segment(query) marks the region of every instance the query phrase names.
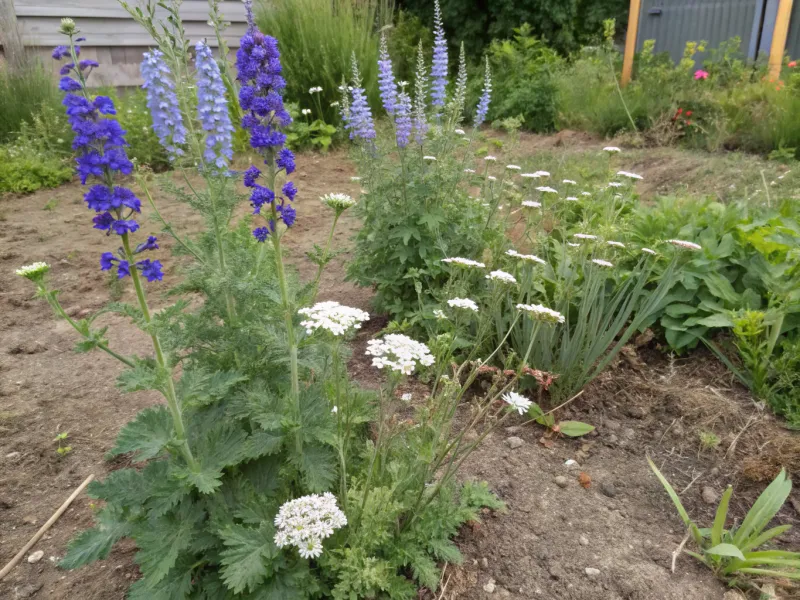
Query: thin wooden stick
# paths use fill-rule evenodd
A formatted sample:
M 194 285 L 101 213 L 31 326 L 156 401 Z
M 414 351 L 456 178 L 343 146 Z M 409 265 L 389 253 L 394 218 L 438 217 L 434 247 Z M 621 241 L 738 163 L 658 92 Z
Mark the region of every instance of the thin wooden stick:
M 90 474 L 83 482 L 70 496 L 14 557 L 8 564 L 6 564 L 0 572 L 0 580 L 2 580 L 16 565 L 23 557 L 36 543 L 43 535 L 61 516 L 75 499 L 89 484 L 94 479 L 94 475 Z
M 671 571 L 674 575 L 676 566 L 676 560 L 683 550 L 690 537 L 690 532 L 687 532 L 680 544 L 672 554 Z

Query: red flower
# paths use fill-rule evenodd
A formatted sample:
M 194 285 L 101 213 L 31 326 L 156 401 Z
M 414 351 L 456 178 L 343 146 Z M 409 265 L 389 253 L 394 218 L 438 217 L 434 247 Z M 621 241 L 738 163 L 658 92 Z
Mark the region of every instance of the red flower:
M 686 121 L 687 126 L 688 125 L 690 125 L 693 123 L 690 121 Z
M 790 62 L 789 62 L 787 66 L 790 68 L 793 68 L 797 66 L 797 61 L 795 60 Z
M 682 114 L 683 110 L 684 109 L 680 108 L 677 110 L 677 114 Z
M 686 111 L 685 116 L 688 117 L 692 115 L 692 111 L 690 110 L 688 111 Z

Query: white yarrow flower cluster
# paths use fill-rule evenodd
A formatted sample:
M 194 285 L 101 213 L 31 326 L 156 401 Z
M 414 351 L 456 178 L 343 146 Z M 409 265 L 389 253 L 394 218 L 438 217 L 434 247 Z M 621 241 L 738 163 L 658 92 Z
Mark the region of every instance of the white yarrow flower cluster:
M 511 170 L 521 170 L 521 167 L 517 165 L 513 164 L 508 164 L 510 165 L 506 165 L 506 169 Z
M 608 146 L 603 148 L 604 151 L 610 153 L 620 153 L 621 151 L 622 150 L 618 147 L 614 146 Z
M 509 249 L 506 253 L 508 256 L 522 260 L 527 262 L 531 262 L 540 264 L 545 265 L 546 261 L 535 255 L 530 255 L 522 254 L 513 249 Z
M 609 182 L 608 185 L 608 187 L 619 188 L 619 187 L 623 187 L 623 184 L 619 182 Z
M 694 251 L 698 251 L 702 249 L 701 245 L 688 241 L 675 239 L 666 240 L 667 242 L 679 248 Z
M 474 312 L 478 312 L 478 307 L 476 303 L 471 299 L 459 298 L 454 298 L 447 301 L 447 303 L 450 307 L 463 309 L 470 310 Z
M 23 266 L 15 270 L 16 275 L 22 276 L 30 279 L 34 279 L 43 275 L 49 271 L 50 267 L 46 262 L 36 262 L 29 265 Z
M 298 309 L 298 314 L 309 317 L 299 324 L 306 329 L 306 333 L 310 334 L 319 329 L 323 329 L 337 336 L 344 335 L 349 329 L 359 329 L 362 323 L 369 320 L 369 314 L 362 310 L 342 305 L 335 301 L 318 302 L 315 306 Z
M 486 268 L 484 263 L 460 257 L 453 257 L 451 258 L 442 259 L 442 262 L 459 266 L 473 268 Z
M 586 196 L 591 196 L 592 194 L 590 192 L 586 191 L 582 191 L 581 194 L 581 195 Z
M 577 233 L 573 234 L 574 238 L 582 240 L 597 240 L 598 238 L 597 236 L 589 234 Z
M 501 270 L 494 270 L 485 278 L 495 281 L 508 284 L 516 284 L 517 280 L 510 274 Z
M 320 93 L 324 90 L 323 89 L 321 86 L 317 86 L 315 87 L 311 87 L 309 90 L 309 94 Z
M 322 495 L 314 494 L 301 497 L 287 502 L 282 505 L 274 521 L 277 531 L 274 537 L 275 544 L 280 548 L 295 546 L 302 558 L 318 558 L 323 552 L 322 542 L 325 538 L 329 537 L 338 529 L 347 525 L 347 518 L 337 505 L 335 496 L 328 491 Z
M 310 109 L 305 108 L 301 110 L 302 115 L 306 116 L 312 113 L 311 109 Z
M 484 161 L 496 162 L 497 160 L 496 156 L 488 155 L 483 158 Z
M 532 404 L 532 401 L 517 393 L 512 391 L 507 393 L 502 396 L 503 399 L 512 409 L 517 410 L 520 415 L 525 414 Z
M 577 202 L 580 200 L 577 197 L 573 196 L 569 196 L 565 198 L 566 201 Z
M 636 180 L 642 180 L 643 178 L 642 176 L 635 173 L 630 172 L 621 170 L 616 173 L 618 174 L 616 175 L 625 177 Z
M 440 309 L 433 309 L 433 314 L 436 319 L 443 320 L 447 320 L 447 317 L 445 313 Z
M 607 245 L 619 248 L 626 248 L 625 244 L 617 241 L 612 241 L 610 240 L 606 242 Z
M 568 179 L 564 179 L 563 178 L 562 183 L 572 185 L 577 185 L 577 182 L 574 180 Z
M 606 268 L 613 268 L 614 264 L 610 262 L 602 259 L 592 259 L 592 263 L 599 266 Z
M 430 161 L 435 161 L 437 160 L 435 156 L 428 155 L 424 155 L 426 156 L 423 156 L 423 160 Z
M 372 365 L 380 369 L 387 367 L 391 370 L 410 376 L 418 365 L 429 366 L 434 363 L 434 358 L 431 354 L 428 346 L 401 334 L 389 334 L 380 339 L 368 340 L 366 354 L 373 357 Z
M 458 129 L 454 129 L 454 133 L 458 135 L 464 136 L 466 134 L 464 130 L 459 128 Z
M 516 307 L 519 311 L 526 312 L 532 319 L 554 323 L 565 323 L 565 317 L 560 313 L 556 311 L 539 304 L 517 304 Z
M 541 208 L 542 204 L 539 202 L 530 200 L 526 200 L 521 203 L 522 207 L 531 208 Z
M 657 255 L 657 252 L 649 248 L 645 247 L 643 247 L 642 249 L 641 247 L 641 252 L 651 255 Z
M 349 195 L 341 193 L 330 193 L 320 198 L 320 201 L 327 206 L 337 211 L 343 211 L 355 205 L 356 201 Z
M 476 172 L 475 170 L 470 168 L 466 168 L 465 170 L 464 168 L 464 172 L 469 174 L 473 174 Z
M 535 189 L 543 193 L 549 193 L 558 194 L 558 191 L 548 186 L 540 186 Z

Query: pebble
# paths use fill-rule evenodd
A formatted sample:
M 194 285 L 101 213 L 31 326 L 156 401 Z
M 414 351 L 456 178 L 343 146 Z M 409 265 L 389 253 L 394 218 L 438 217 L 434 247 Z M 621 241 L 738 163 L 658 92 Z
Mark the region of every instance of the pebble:
M 520 437 L 513 436 L 506 439 L 506 444 L 512 449 L 516 449 L 522 446 L 524 442 Z
M 28 584 L 20 586 L 14 588 L 14 600 L 22 600 L 33 597 L 43 586 L 42 582 L 37 584 Z
M 27 559 L 28 563 L 33 564 L 37 563 L 43 558 L 44 554 L 44 553 L 41 549 L 30 554 Z
M 496 584 L 494 579 L 490 579 L 483 587 L 484 591 L 485 591 L 490 594 L 494 592 L 496 588 Z
M 719 497 L 716 491 L 712 487 L 708 486 L 704 486 L 702 489 L 701 496 L 704 502 L 710 505 L 713 505 L 717 503 Z
M 617 493 L 615 486 L 610 482 L 602 482 L 600 485 L 600 491 L 606 496 L 610 498 L 614 498 Z
M 556 485 L 557 485 L 562 488 L 566 488 L 568 484 L 568 479 L 564 476 L 557 476 L 554 481 L 555 481 Z
M 640 406 L 634 406 L 636 405 L 627 407 L 627 413 L 630 417 L 638 419 L 642 419 L 646 417 L 647 413 L 646 409 Z
M 5 455 L 5 458 L 10 460 L 14 460 L 20 457 L 21 456 L 20 452 L 14 451 L 16 452 L 11 452 Z
M 621 427 L 620 423 L 611 419 L 605 419 L 602 426 L 610 431 L 618 431 Z
M 610 435 L 606 437 L 605 442 L 607 445 L 612 446 L 616 445 L 619 441 L 619 440 L 618 436 L 614 434 L 610 434 Z
M 489 563 L 488 564 L 488 559 L 485 557 L 484 557 L 480 559 L 480 564 L 483 569 L 488 569 Z
M 627 428 L 623 430 L 622 434 L 624 438 L 629 439 L 633 439 L 636 437 L 636 433 L 634 429 L 632 428 Z
M 585 570 L 586 575 L 590 578 L 593 579 L 600 575 L 602 572 L 598 569 L 590 567 L 587 567 Z
M 509 591 L 502 587 L 498 587 L 497 590 L 498 595 L 503 598 L 509 598 L 511 597 L 511 593 Z
M 587 546 L 589 545 L 589 541 L 587 536 L 585 535 L 581 535 L 579 538 L 579 543 L 583 546 Z

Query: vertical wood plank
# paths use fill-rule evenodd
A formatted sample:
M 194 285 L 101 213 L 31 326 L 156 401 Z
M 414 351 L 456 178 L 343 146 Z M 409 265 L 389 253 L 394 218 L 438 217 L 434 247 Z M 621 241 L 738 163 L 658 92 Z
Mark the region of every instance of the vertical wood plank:
M 6 60 L 10 68 L 15 70 L 23 68 L 25 60 L 24 48 L 20 31 L 18 26 L 15 8 L 14 4 L 14 0 L 0 0 L 0 44 L 2 44 Z
M 630 82 L 632 71 L 637 39 L 640 16 L 641 6 L 640 0 L 630 0 L 629 16 L 622 73 L 621 78 L 621 86 L 624 87 Z
M 786 44 L 793 4 L 793 0 L 780 0 L 775 26 L 773 33 L 769 59 L 769 75 L 771 79 L 778 79 L 780 76 Z

